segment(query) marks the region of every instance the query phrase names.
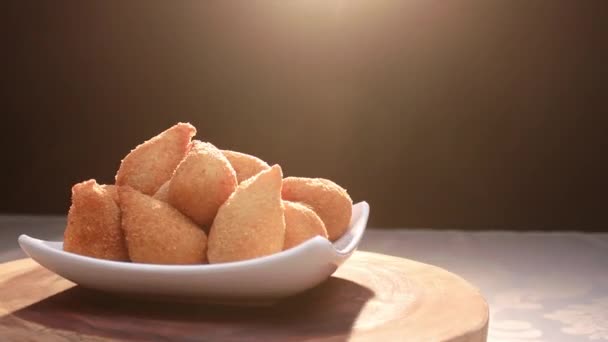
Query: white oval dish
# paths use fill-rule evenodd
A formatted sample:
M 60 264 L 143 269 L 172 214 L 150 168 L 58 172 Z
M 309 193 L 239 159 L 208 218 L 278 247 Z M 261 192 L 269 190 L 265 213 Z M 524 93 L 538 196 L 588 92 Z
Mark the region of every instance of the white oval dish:
M 316 237 L 288 250 L 272 255 L 244 261 L 207 265 L 160 265 L 111 261 L 83 256 L 63 251 L 63 243 L 59 241 L 46 241 L 33 238 L 22 234 L 18 240 L 23 251 L 42 266 L 59 275 L 84 287 L 128 295 L 134 295 L 161 299 L 246 304 L 268 303 L 309 289 L 319 284 L 329 277 L 357 248 L 367 224 L 370 208 L 366 202 L 359 202 L 353 206 L 353 214 L 349 228 L 344 235 L 333 243 L 322 237 Z

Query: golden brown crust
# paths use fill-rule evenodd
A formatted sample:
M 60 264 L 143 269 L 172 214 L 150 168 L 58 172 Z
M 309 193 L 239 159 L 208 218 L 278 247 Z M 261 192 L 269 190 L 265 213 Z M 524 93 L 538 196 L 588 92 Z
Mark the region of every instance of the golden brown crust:
M 92 257 L 111 260 L 125 261 L 129 260 L 121 228 L 121 211 L 112 196 L 112 187 L 100 186 L 92 179 L 72 186 L 72 203 L 68 215 L 68 223 L 64 233 L 64 240 L 63 249 L 69 252 Z
M 314 210 L 324 223 L 331 241 L 334 241 L 344 234 L 350 223 L 352 212 L 352 201 L 346 190 L 330 180 L 319 178 L 288 177 L 283 180 L 282 199 L 294 202 L 303 202 Z
M 169 180 L 163 184 L 157 191 L 154 195 L 153 197 L 154 199 L 168 203 L 168 193 L 170 184 L 170 180 Z
M 110 184 L 111 185 L 102 184 L 104 185 L 99 185 L 108 192 L 117 205 L 119 205 L 119 199 L 117 190 L 117 186 Z
M 262 172 L 240 184 L 236 190 L 220 208 L 209 233 L 208 258 L 210 263 L 216 263 L 245 260 L 281 252 L 284 243 L 285 225 L 281 196 L 282 172 L 280 166 L 276 165 L 271 168 Z
M 177 168 L 170 183 L 169 190 L 168 202 L 199 225 L 206 227 L 211 225 L 219 207 L 223 204 L 234 191 L 237 185 L 236 174 L 226 157 L 216 147 L 209 143 L 205 143 L 194 140 L 190 150 Z
M 226 150 L 222 150 L 222 152 L 227 158 L 234 169 L 236 173 L 238 184 L 256 175 L 262 171 L 271 168 L 268 164 L 262 160 L 254 156 L 234 151 Z
M 206 258 L 207 238 L 204 232 L 193 222 L 167 203 L 156 200 L 127 186 L 121 186 L 118 190 L 122 212 L 122 227 L 125 233 L 126 242 L 130 257 L 133 262 L 161 264 L 199 264 L 205 262 Z
M 285 221 L 285 240 L 283 249 L 285 250 L 298 245 L 316 236 L 321 236 L 325 238 L 329 238 L 324 223 L 314 211 L 308 207 L 299 203 L 287 201 L 283 201 Z
M 189 147 L 190 139 L 196 134 L 196 129 L 191 125 L 187 123 L 178 123 L 165 131 L 145 142 L 139 145 L 128 154 L 122 161 L 116 176 L 116 186 L 128 185 L 145 194 L 153 195 L 163 183 L 170 179 L 176 167 L 184 157 Z

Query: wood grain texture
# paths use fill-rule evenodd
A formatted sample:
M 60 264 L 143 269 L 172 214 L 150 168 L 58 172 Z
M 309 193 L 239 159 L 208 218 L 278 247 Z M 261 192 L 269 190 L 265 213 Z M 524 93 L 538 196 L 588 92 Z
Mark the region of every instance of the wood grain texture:
M 486 341 L 488 322 L 488 307 L 480 293 L 463 279 L 437 267 L 400 258 L 359 251 L 327 281 L 318 287 L 298 296 L 286 299 L 270 307 L 244 308 L 186 304 L 157 303 L 115 296 L 85 289 L 47 271 L 29 258 L 0 264 L 0 335 L 6 341 L 147 340 L 247 340 L 276 341 L 314 339 L 328 341 L 359 340 L 382 341 L 435 341 L 472 342 Z

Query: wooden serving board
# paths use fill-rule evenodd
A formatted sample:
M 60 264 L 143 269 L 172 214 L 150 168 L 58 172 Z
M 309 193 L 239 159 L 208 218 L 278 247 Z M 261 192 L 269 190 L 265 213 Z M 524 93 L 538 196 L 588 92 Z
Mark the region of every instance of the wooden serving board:
M 400 258 L 365 252 L 356 252 L 330 279 L 318 287 L 298 296 L 285 299 L 270 307 L 227 307 L 192 304 L 157 303 L 126 298 L 85 289 L 66 280 L 45 269 L 29 258 L 0 264 L 0 336 L 2 341 L 57 340 L 63 341 L 90 340 L 151 340 L 224 341 L 229 340 L 291 341 L 308 339 L 337 341 L 350 340 L 389 341 L 447 341 L 470 342 L 486 341 L 488 322 L 488 306 L 477 290 L 461 278 L 437 267 Z

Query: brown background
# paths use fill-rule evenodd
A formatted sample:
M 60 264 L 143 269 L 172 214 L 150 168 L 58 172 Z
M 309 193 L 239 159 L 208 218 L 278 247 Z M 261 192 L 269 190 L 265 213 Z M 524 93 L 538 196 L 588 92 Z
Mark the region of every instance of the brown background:
M 281 163 L 286 175 L 329 177 L 347 188 L 355 201 L 366 200 L 372 205 L 372 226 L 417 226 L 447 228 L 572 229 L 605 230 L 608 226 L 606 215 L 606 156 L 607 72 L 607 6 L 600 1 L 303 1 L 161 1 L 31 1 L 3 2 L 2 19 L 2 165 L 0 213 L 66 213 L 71 183 L 90 178 L 111 183 L 120 159 L 138 143 L 178 121 L 190 121 L 199 129 L 199 137 L 220 147 L 252 153 L 272 163 Z

